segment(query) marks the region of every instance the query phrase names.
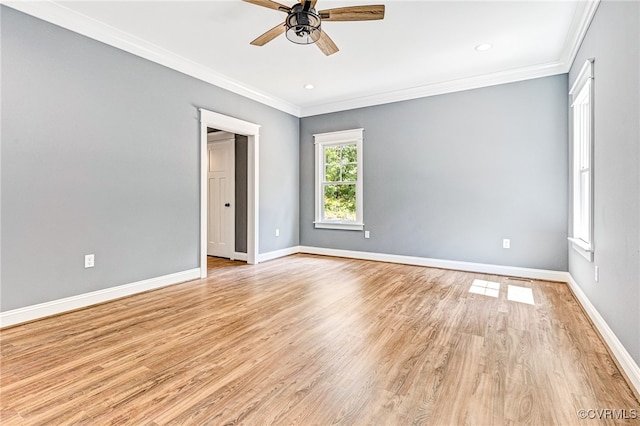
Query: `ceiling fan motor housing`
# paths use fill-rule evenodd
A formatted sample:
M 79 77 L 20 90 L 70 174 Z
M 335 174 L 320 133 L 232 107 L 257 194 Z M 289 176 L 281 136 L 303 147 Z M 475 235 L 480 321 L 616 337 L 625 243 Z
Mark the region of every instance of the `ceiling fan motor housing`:
M 310 44 L 314 43 L 320 38 L 321 32 L 321 20 L 315 9 L 307 9 L 307 7 L 299 3 L 292 7 L 290 12 L 285 21 L 286 27 L 286 37 L 291 41 L 298 44 Z

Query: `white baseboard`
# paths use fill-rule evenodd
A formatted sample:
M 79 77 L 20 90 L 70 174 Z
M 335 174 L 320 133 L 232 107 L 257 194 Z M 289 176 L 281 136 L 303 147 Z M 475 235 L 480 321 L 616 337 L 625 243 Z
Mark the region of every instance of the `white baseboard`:
M 294 254 L 300 253 L 300 246 L 295 246 L 273 251 L 259 254 L 257 259 L 259 263 Z
M 511 276 L 551 281 L 567 282 L 568 273 L 563 271 L 544 270 L 507 266 L 455 261 L 418 257 L 399 255 L 357 251 L 333 249 L 305 246 L 300 246 L 300 253 L 314 254 L 359 259 L 413 265 L 481 273 Z
M 196 268 L 189 270 L 175 273 L 96 291 L 25 307 L 3 312 L 0 313 L 0 328 L 9 326 L 85 307 L 142 292 L 178 283 L 200 278 L 200 269 Z
M 569 273 L 567 282 L 575 296 L 597 329 L 621 367 L 637 393 L 640 394 L 640 368 L 622 344 L 595 307 L 571 275 Z

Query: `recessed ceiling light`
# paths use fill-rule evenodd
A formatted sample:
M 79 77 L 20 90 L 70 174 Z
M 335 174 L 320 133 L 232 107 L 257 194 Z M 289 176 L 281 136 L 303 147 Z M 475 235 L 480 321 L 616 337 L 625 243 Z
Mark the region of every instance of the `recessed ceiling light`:
M 484 43 L 477 45 L 475 48 L 476 51 L 486 51 L 492 48 L 492 45 L 487 43 Z
M 314 85 L 309 83 L 308 83 L 304 85 L 304 88 L 307 89 L 314 89 Z

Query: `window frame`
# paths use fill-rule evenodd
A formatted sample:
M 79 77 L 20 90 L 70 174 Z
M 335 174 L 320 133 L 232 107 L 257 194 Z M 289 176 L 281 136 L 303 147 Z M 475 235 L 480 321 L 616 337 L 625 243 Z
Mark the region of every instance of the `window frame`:
M 568 238 L 575 250 L 589 261 L 593 262 L 594 246 L 593 236 L 594 194 L 593 176 L 594 156 L 594 57 L 586 61 L 569 92 L 570 110 L 570 126 L 572 146 L 572 217 L 571 236 Z M 587 105 L 586 111 L 580 111 L 577 107 Z
M 314 227 L 321 229 L 353 230 L 360 231 L 364 230 L 363 213 L 363 128 L 326 133 L 314 134 L 315 156 L 315 214 Z M 325 148 L 330 147 L 344 145 L 352 145 L 356 144 L 357 158 L 356 203 L 356 218 L 354 221 L 338 220 L 328 220 L 324 219 L 324 184 L 325 172 Z

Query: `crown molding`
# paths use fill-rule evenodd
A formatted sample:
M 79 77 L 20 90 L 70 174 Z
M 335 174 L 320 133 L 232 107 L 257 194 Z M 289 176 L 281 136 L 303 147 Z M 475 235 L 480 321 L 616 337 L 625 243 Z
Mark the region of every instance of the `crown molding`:
M 567 72 L 565 64 L 558 62 L 553 62 L 519 69 L 504 71 L 466 78 L 425 85 L 379 94 L 344 100 L 318 105 L 312 105 L 301 108 L 301 117 L 305 117 L 322 114 L 397 102 L 479 88 L 560 74 Z
M 51 0 L 39 1 L 30 1 L 2 0 L 0 3 L 11 8 L 77 33 L 180 72 L 258 102 L 298 117 L 300 113 L 300 108 L 293 104 L 246 85 L 175 53 L 75 11 Z
M 570 28 L 566 39 L 561 57 L 561 61 L 566 65 L 566 72 L 569 72 L 584 38 L 586 34 L 599 5 L 601 0 L 587 0 L 579 2 Z
M 299 106 L 278 98 L 242 83 L 151 43 L 67 8 L 51 0 L 39 1 L 15 1 L 0 0 L 0 3 L 22 12 L 170 68 L 297 117 L 305 117 L 414 99 L 497 85 L 567 73 L 574 60 L 601 0 L 579 0 L 559 61 L 460 79 L 440 82 L 355 98 L 303 106 Z

